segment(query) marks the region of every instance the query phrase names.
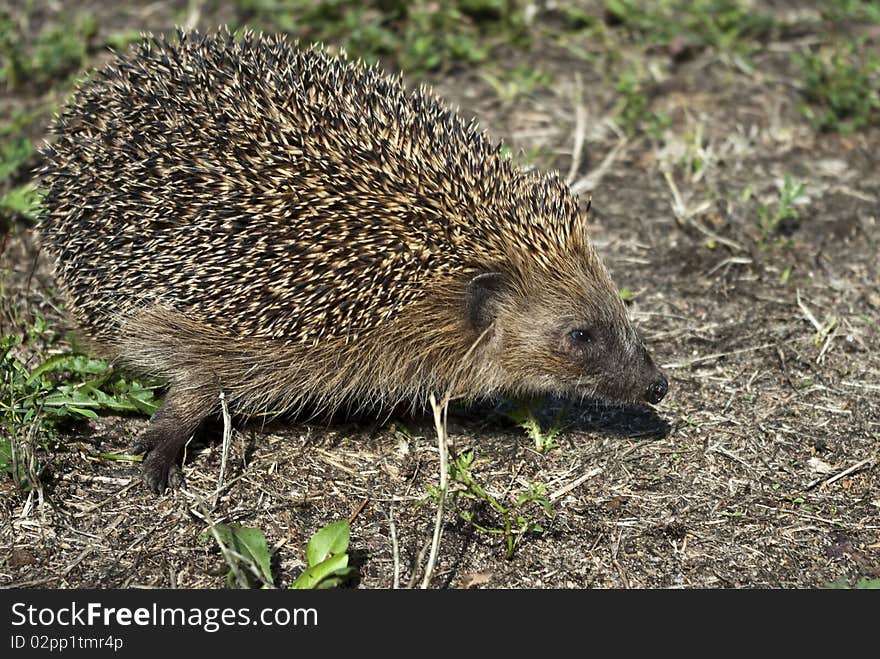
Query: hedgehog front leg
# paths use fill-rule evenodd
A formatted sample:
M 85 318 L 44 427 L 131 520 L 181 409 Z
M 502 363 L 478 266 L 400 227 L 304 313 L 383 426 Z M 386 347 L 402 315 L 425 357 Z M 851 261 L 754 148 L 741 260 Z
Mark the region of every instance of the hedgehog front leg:
M 153 492 L 161 494 L 168 488 L 175 489 L 184 486 L 184 479 L 181 466 L 183 448 L 212 410 L 213 402 L 210 397 L 195 396 L 177 386 L 172 386 L 167 392 L 162 407 L 153 415 L 147 428 L 136 441 L 132 449 L 133 454 L 144 454 L 142 477 Z

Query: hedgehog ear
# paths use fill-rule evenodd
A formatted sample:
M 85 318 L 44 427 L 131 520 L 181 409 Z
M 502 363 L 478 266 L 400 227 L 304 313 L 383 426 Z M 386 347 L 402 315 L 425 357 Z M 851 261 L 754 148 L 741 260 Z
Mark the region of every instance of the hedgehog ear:
M 465 291 L 464 302 L 464 311 L 467 322 L 477 331 L 483 331 L 492 323 L 496 316 L 498 301 L 505 284 L 503 275 L 498 272 L 486 272 L 473 277 L 468 283 Z

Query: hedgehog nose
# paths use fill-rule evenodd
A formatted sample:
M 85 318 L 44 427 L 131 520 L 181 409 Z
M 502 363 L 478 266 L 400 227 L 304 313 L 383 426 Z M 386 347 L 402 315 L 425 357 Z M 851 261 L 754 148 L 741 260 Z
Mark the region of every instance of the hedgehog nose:
M 653 382 L 649 386 L 646 392 L 646 400 L 653 404 L 659 403 L 665 396 L 668 390 L 668 380 L 662 372 L 659 371 Z

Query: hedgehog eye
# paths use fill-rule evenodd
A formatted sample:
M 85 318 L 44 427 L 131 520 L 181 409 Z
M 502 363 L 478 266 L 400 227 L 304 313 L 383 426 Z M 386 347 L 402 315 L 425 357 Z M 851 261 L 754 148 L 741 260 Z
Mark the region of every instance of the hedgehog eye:
M 579 328 L 573 330 L 569 332 L 569 336 L 575 343 L 582 344 L 587 344 L 591 342 L 593 338 L 591 333 L 588 329 Z

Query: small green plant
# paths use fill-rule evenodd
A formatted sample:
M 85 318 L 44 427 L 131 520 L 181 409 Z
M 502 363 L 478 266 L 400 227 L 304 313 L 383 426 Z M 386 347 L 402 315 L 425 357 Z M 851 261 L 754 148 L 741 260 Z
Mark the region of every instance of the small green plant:
M 48 79 L 61 77 L 80 68 L 86 60 L 89 40 L 97 33 L 97 24 L 95 18 L 91 16 L 84 16 L 78 19 L 73 29 L 65 25 L 59 25 L 48 30 L 41 34 L 36 46 L 30 66 L 31 70 Z
M 769 37 L 774 26 L 773 17 L 734 0 L 668 0 L 657 3 L 647 3 L 640 0 L 605 0 L 606 15 L 612 24 L 619 24 L 631 31 L 642 41 L 658 44 L 666 44 L 678 40 L 696 48 L 713 48 L 719 52 L 745 56 L 758 48 L 761 42 Z
M 39 215 L 42 196 L 42 192 L 35 183 L 29 182 L 18 186 L 14 187 L 4 194 L 0 194 L 0 228 L 9 225 L 9 220 L 16 217 L 20 217 L 30 222 L 36 222 Z
M 7 446 L 0 449 L 6 458 L 0 458 L 0 468 L 11 474 L 18 484 L 22 486 L 21 473 L 12 468 L 11 461 L 14 445 L 20 447 L 26 439 L 47 448 L 55 439 L 57 425 L 97 416 L 100 412 L 153 414 L 159 405 L 155 394 L 159 384 L 131 380 L 110 368 L 105 361 L 75 354 L 56 355 L 47 359 L 31 370 L 23 358 L 22 341 L 19 336 L 7 335 L 0 339 L 0 431 Z M 47 334 L 43 322 L 39 317 L 31 329 L 28 342 L 34 343 L 37 337 Z
M 348 550 L 350 537 L 350 525 L 345 519 L 327 525 L 314 534 L 307 544 L 306 555 L 308 567 L 297 579 L 292 582 L 290 588 L 295 589 L 325 589 L 337 587 L 353 576 L 355 569 L 349 566 Z
M 7 125 L 0 126 L 0 227 L 5 226 L 12 217 L 21 216 L 35 221 L 38 211 L 40 196 L 36 185 L 32 181 L 12 186 L 10 184 L 17 174 L 28 162 L 33 154 L 34 149 L 30 140 L 19 134 L 15 134 L 9 139 L 2 139 L 19 127 L 19 122 L 14 121 Z
M 880 23 L 880 5 L 874 0 L 827 0 L 820 5 L 820 11 L 824 19 L 835 22 Z
M 56 418 L 72 416 L 95 418 L 102 412 L 153 414 L 160 407 L 156 397 L 157 383 L 144 384 L 136 380 L 129 380 L 109 366 L 106 361 L 79 354 L 64 354 L 49 358 L 32 371 L 26 381 L 28 385 L 37 384 L 43 394 L 40 403 L 44 411 Z M 61 372 L 74 376 L 74 382 L 56 382 L 46 376 Z
M 86 61 L 89 42 L 97 31 L 97 23 L 92 16 L 81 16 L 72 28 L 68 25 L 49 25 L 34 37 L 29 34 L 29 20 L 26 12 L 21 17 L 0 13 L 0 84 L 11 90 L 25 83 L 42 86 L 76 72 Z
M 462 511 L 458 514 L 463 520 L 471 524 L 477 531 L 488 534 L 502 536 L 506 546 L 505 558 L 511 559 L 518 544 L 527 533 L 543 533 L 543 528 L 524 511 L 529 503 L 538 503 L 548 516 L 552 515 L 551 504 L 543 484 L 530 484 L 526 492 L 521 493 L 512 505 L 504 505 L 486 491 L 473 475 L 474 459 L 474 451 L 467 451 L 456 457 L 449 466 L 450 486 L 448 497 L 448 501 L 462 498 L 486 503 L 496 517 L 493 523 L 484 521 L 471 511 Z M 440 492 L 438 488 L 429 485 L 429 494 L 433 500 L 440 501 Z
M 82 19 L 73 30 L 66 26 L 48 27 L 31 39 L 26 18 L 9 16 L 0 11 L 0 93 L 8 90 L 13 91 L 23 85 L 44 86 L 79 69 L 85 61 L 87 54 L 87 42 L 95 30 L 94 19 Z M 54 101 L 21 111 L 7 114 L 0 123 L 0 233 L 8 231 L 14 220 L 22 218 L 32 222 L 38 217 L 41 194 L 27 169 L 34 163 L 34 145 L 26 135 L 33 132 L 34 124 L 51 111 Z
M 520 64 L 496 76 L 488 71 L 483 71 L 482 76 L 504 102 L 510 102 L 522 96 L 527 96 L 531 94 L 537 89 L 551 84 L 552 79 L 548 74 L 527 65 Z
M 765 246 L 775 240 L 778 234 L 786 231 L 791 222 L 799 216 L 795 204 L 805 193 L 805 183 L 793 180 L 790 176 L 785 176 L 778 203 L 772 208 L 762 205 L 757 209 L 761 238 L 761 245 Z
M 669 125 L 669 119 L 664 114 L 652 111 L 650 101 L 643 88 L 641 79 L 633 68 L 627 68 L 622 74 L 616 86 L 619 97 L 616 115 L 621 128 L 629 135 L 647 134 L 658 140 L 662 137 L 663 130 Z
M 227 573 L 227 583 L 230 587 L 251 588 L 256 586 L 269 587 L 273 586 L 273 579 L 271 571 L 271 555 L 264 534 L 260 529 L 242 526 L 237 523 L 227 524 L 217 523 L 201 534 L 200 539 L 206 543 L 211 536 L 216 540 L 230 569 Z
M 683 131 L 667 135 L 666 139 L 665 152 L 669 160 L 681 173 L 685 177 L 693 183 L 698 183 L 715 163 L 716 157 L 711 144 L 707 140 L 704 134 L 704 125 L 701 121 L 687 126 Z
M 558 447 L 558 443 L 555 441 L 562 428 L 562 420 L 569 407 L 567 404 L 562 406 L 555 416 L 549 429 L 545 431 L 542 427 L 541 423 L 537 416 L 541 406 L 541 399 L 527 399 L 520 402 L 509 414 L 512 420 L 521 428 L 525 430 L 528 436 L 533 442 L 535 450 L 539 453 L 543 453 Z
M 109 33 L 104 39 L 104 45 L 115 51 L 124 51 L 130 44 L 141 41 L 142 35 L 141 30 L 135 29 L 126 29 L 128 30 L 117 31 Z
M 803 84 L 803 93 L 806 103 L 802 108 L 803 114 L 820 130 L 846 133 L 872 126 L 880 126 L 880 56 L 863 43 L 843 42 L 815 53 L 795 54 L 795 60 L 800 68 Z

